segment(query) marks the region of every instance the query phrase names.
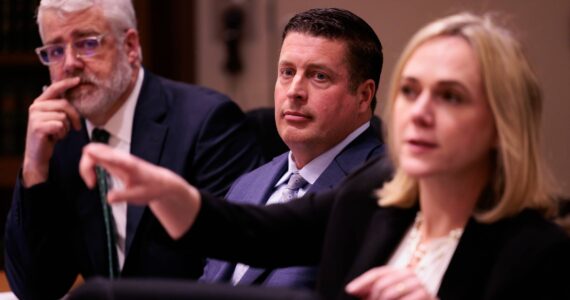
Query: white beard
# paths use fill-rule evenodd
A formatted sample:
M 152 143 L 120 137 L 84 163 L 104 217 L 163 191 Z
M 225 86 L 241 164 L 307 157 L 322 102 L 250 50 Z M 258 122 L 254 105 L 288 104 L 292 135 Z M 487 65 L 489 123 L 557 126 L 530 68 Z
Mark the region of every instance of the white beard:
M 114 65 L 109 78 L 105 79 L 101 79 L 91 74 L 83 72 L 78 72 L 68 77 L 80 77 L 80 83 L 77 87 L 69 89 L 65 94 L 66 97 L 83 118 L 94 119 L 107 115 L 113 106 L 125 92 L 131 81 L 133 71 L 128 61 L 127 55 L 123 52 L 119 50 L 119 54 L 117 58 L 118 63 Z

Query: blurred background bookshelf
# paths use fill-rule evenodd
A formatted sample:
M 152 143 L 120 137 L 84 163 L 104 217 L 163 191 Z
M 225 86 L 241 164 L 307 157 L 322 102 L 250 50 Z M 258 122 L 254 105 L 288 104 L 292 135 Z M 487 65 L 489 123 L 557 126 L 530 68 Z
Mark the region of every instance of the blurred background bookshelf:
M 27 111 L 28 107 L 41 90 L 42 86 L 50 81 L 48 72 L 37 59 L 33 49 L 41 44 L 34 17 L 39 0 L 0 0 L 0 168 L 0 230 L 4 230 L 4 217 L 9 207 L 12 191 L 21 162 L 24 144 L 27 119 Z

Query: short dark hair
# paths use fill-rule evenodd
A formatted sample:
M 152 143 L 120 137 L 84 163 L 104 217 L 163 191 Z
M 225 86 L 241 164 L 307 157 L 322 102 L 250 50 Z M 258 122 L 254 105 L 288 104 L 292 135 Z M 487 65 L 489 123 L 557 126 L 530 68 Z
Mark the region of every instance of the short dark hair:
M 382 46 L 378 37 L 372 28 L 361 18 L 347 10 L 335 8 L 315 8 L 297 14 L 291 18 L 285 27 L 282 36 L 283 41 L 290 32 L 296 32 L 329 39 L 344 41 L 347 46 L 347 60 L 350 77 L 350 89 L 354 92 L 361 83 L 369 79 L 373 80 L 376 87 L 371 104 L 371 109 L 373 113 L 376 106 L 376 93 L 379 83 L 383 61 Z

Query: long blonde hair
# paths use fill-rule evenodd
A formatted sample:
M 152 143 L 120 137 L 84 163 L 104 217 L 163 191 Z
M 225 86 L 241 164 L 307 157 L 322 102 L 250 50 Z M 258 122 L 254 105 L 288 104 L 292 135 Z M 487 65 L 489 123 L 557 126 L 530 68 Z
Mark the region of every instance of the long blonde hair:
M 425 42 L 440 36 L 451 36 L 463 38 L 472 48 L 480 63 L 484 92 L 489 103 L 496 124 L 498 143 L 494 173 L 491 179 L 492 198 L 490 203 L 479 203 L 475 216 L 480 222 L 492 222 L 517 213 L 526 208 L 533 208 L 548 211 L 552 208 L 553 180 L 546 168 L 540 153 L 540 119 L 542 108 L 542 94 L 536 78 L 518 42 L 509 31 L 497 25 L 489 15 L 477 16 L 470 13 L 460 13 L 437 20 L 424 27 L 414 35 L 407 45 L 396 66 L 392 79 L 385 119 L 388 125 L 388 144 L 394 165 L 398 165 L 394 148 L 394 143 L 391 139 L 392 133 L 393 104 L 398 94 L 400 77 L 404 67 L 413 53 Z M 418 184 L 416 180 L 408 176 L 401 170 L 397 168 L 394 178 L 378 191 L 380 206 L 410 207 L 418 201 Z

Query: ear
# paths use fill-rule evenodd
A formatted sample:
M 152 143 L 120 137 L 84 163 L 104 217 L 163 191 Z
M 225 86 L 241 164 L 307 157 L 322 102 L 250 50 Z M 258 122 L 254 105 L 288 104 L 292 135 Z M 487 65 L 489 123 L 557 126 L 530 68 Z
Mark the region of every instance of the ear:
M 131 28 L 126 31 L 124 42 L 124 47 L 128 57 L 129 63 L 132 65 L 136 65 L 140 64 L 141 59 L 140 54 L 140 45 L 138 33 L 136 30 Z
M 368 79 L 359 85 L 356 92 L 358 103 L 359 108 L 359 112 L 362 113 L 369 111 L 371 102 L 374 96 L 376 91 L 376 87 L 374 82 L 372 79 Z

